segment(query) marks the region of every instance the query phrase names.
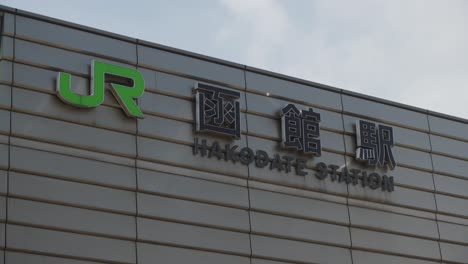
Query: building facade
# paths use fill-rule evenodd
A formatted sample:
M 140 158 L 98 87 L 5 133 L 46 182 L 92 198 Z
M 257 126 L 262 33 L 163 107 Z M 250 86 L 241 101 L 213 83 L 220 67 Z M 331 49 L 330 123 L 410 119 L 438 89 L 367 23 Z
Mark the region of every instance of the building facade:
M 468 263 L 468 121 L 339 89 L 114 34 L 1 6 L 0 117 L 0 264 L 188 263 L 261 264 L 305 263 L 396 264 Z

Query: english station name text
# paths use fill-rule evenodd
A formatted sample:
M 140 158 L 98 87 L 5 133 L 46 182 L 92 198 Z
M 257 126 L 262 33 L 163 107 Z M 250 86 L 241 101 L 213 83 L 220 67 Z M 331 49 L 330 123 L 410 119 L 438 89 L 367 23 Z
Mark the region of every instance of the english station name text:
M 202 157 L 213 158 L 226 161 L 237 162 L 247 166 L 253 163 L 257 168 L 264 168 L 268 167 L 271 170 L 276 170 L 280 172 L 290 173 L 294 170 L 297 176 L 307 176 L 309 173 L 305 171 L 307 159 L 305 159 L 282 155 L 276 153 L 271 156 L 266 152 L 262 150 L 253 150 L 248 147 L 239 148 L 239 146 L 230 144 L 226 144 L 222 147 L 216 140 L 209 146 L 206 139 L 202 139 L 194 138 L 193 151 L 193 155 L 201 155 Z M 381 175 L 375 172 L 369 172 L 353 168 L 348 169 L 346 165 L 340 166 L 332 164 L 327 164 L 323 162 L 319 162 L 311 169 L 315 170 L 314 176 L 321 181 L 327 178 L 334 182 L 356 185 L 360 184 L 363 187 L 367 187 L 373 190 L 380 188 L 383 191 L 394 192 L 394 181 L 392 176 Z

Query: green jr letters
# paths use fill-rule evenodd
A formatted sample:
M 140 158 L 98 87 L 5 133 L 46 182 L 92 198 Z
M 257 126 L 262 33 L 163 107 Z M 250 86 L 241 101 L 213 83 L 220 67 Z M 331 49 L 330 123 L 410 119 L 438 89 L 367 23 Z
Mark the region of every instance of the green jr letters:
M 69 73 L 61 72 L 58 73 L 57 82 L 57 93 L 59 98 L 66 103 L 79 107 L 89 108 L 98 106 L 104 101 L 105 81 L 105 75 L 107 74 L 121 77 L 131 79 L 133 83 L 133 86 L 128 86 L 112 83 L 111 84 L 113 94 L 125 112 L 127 116 L 132 117 L 143 118 L 143 114 L 137 105 L 135 99 L 143 95 L 144 89 L 144 80 L 140 72 L 134 69 L 124 67 L 93 60 L 91 66 L 90 95 L 79 95 L 71 90 L 71 76 Z

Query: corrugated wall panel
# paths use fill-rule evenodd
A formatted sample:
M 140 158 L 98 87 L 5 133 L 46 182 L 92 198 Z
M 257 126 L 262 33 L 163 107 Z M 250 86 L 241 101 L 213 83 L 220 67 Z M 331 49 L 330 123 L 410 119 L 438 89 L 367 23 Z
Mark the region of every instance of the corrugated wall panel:
M 0 248 L 0 263 L 10 264 L 23 263 L 55 264 L 132 263 L 244 263 L 267 264 L 294 263 L 407 263 L 411 264 L 450 263 L 467 263 L 468 198 L 466 194 L 468 162 L 468 125 L 421 111 L 378 101 L 335 89 L 278 76 L 243 66 L 155 47 L 148 43 L 30 15 L 5 13 L 3 19 L 1 72 L 0 77 Z M 306 157 L 296 152 L 278 148 L 281 135 L 279 110 L 289 103 L 295 104 L 301 109 L 312 108 L 321 115 L 322 157 L 308 158 L 305 176 L 220 160 L 192 154 L 193 137 L 244 147 L 298 157 Z M 103 105 L 90 109 L 79 109 L 65 104 L 55 96 L 57 72 L 64 71 L 72 74 L 72 90 L 82 93 L 89 92 L 90 64 L 94 59 L 138 69 L 144 75 L 146 91 L 138 102 L 145 115 L 141 120 L 127 118 L 112 94 L 106 91 Z M 208 134 L 194 133 L 194 110 L 193 89 L 196 82 L 206 82 L 240 92 L 241 120 L 241 140 L 235 141 Z M 354 161 L 356 120 L 366 120 L 393 126 L 395 136 L 394 154 L 399 166 L 392 171 L 369 167 Z M 313 168 L 319 161 L 394 176 L 395 191 L 390 193 L 327 179 L 319 181 Z

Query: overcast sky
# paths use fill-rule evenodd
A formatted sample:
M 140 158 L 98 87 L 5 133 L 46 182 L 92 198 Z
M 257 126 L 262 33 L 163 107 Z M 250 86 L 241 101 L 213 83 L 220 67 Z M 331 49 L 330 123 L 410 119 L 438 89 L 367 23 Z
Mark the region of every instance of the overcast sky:
M 113 1 L 83 0 L 0 0 L 1 4 L 85 25 L 166 45 L 269 70 L 341 88 L 461 117 L 468 118 L 468 1 L 444 0 L 352 0 L 184 0 Z

